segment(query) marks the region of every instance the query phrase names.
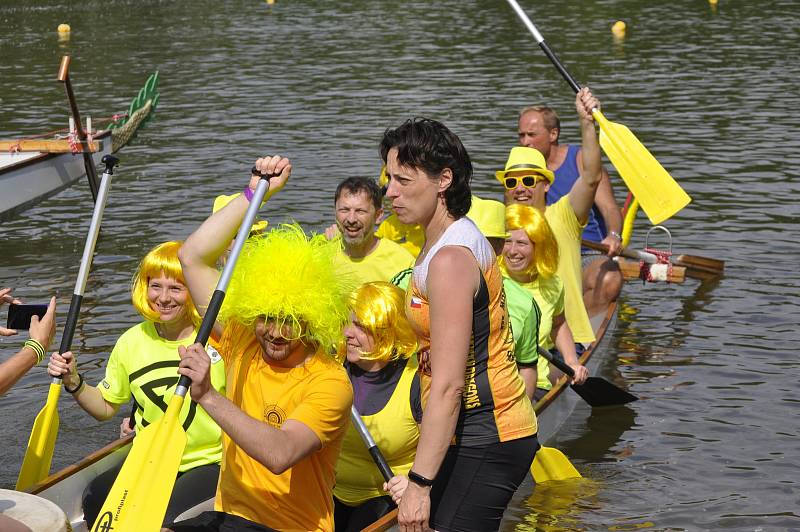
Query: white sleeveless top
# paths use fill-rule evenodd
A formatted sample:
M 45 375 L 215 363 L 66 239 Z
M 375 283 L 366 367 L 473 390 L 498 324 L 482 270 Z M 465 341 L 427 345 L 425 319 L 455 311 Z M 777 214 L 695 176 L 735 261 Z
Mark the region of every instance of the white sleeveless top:
M 462 217 L 449 226 L 434 245 L 430 249 L 419 264 L 415 266 L 413 271 L 414 281 L 420 293 L 427 297 L 426 279 L 430 262 L 435 255 L 444 246 L 461 246 L 470 250 L 482 271 L 487 271 L 495 259 L 494 251 L 489 243 L 471 219 Z

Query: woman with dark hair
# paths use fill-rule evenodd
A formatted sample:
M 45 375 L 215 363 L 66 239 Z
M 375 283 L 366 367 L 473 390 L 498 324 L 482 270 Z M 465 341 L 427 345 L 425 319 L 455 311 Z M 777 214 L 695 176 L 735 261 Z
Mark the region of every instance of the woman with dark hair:
M 491 247 L 472 221 L 465 217 L 471 203 L 470 180 L 473 169 L 468 154 L 458 137 L 437 121 L 417 117 L 385 132 L 380 148 L 389 178 L 387 197 L 401 222 L 419 224 L 425 229 L 425 243 L 417 259 L 406 298 L 406 313 L 419 339 L 419 362 L 424 413 L 415 460 L 407 476 L 396 476 L 385 485 L 399 505 L 399 522 L 402 530 L 423 530 L 429 526 L 438 531 L 497 530 L 508 502 L 526 474 L 538 448 L 536 418 L 515 363 L 514 346 L 497 259 Z

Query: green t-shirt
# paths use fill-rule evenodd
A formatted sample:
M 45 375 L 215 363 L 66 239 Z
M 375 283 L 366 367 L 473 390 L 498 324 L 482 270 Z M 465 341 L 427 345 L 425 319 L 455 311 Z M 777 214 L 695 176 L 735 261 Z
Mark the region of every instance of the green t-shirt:
M 366 257 L 359 259 L 351 259 L 342 249 L 337 255 L 335 261 L 335 267 L 338 272 L 346 272 L 352 274 L 359 284 L 376 281 L 388 282 L 393 276 L 402 270 L 413 266 L 415 259 L 413 255 L 400 245 L 390 240 L 383 238 L 378 240 L 378 245 Z
M 541 310 L 539 325 L 539 344 L 546 349 L 551 349 L 555 346 L 551 337 L 553 318 L 565 312 L 565 293 L 563 283 L 558 275 L 554 274 L 551 278 L 538 277 L 529 283 L 519 283 L 520 286 L 531 294 Z M 542 356 L 537 366 L 538 374 L 537 387 L 548 390 L 553 386 L 549 380 L 549 362 Z
M 512 279 L 504 277 L 503 284 L 507 302 L 507 306 L 513 335 L 515 342 L 515 356 L 518 364 L 527 365 L 537 364 L 538 354 L 538 340 L 539 316 L 540 312 L 536 303 L 531 294 Z
M 98 385 L 103 398 L 110 403 L 121 405 L 127 403 L 132 395 L 137 404 L 134 420 L 137 432 L 160 419 L 166 410 L 180 376 L 176 373 L 180 359 L 177 347 L 191 345 L 194 341 L 195 333 L 180 341 L 168 341 L 158 335 L 153 322 L 145 321 L 129 329 L 118 339 L 107 363 L 105 377 Z M 221 429 L 199 405 L 187 397 L 182 406 L 180 417 L 187 435 L 187 442 L 179 470 L 183 472 L 201 465 L 220 462 L 222 455 Z M 213 347 L 208 346 L 207 351 L 211 360 L 211 384 L 220 394 L 225 394 L 225 368 L 221 356 Z

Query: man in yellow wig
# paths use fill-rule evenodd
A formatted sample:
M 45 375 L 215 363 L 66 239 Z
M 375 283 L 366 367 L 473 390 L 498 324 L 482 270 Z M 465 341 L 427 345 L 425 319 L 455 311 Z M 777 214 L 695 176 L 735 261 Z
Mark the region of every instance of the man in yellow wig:
M 172 530 L 333 530 L 333 502 L 334 468 L 346 429 L 353 393 L 345 370 L 327 352 L 339 338 L 347 316 L 347 296 L 354 285 L 332 269 L 337 246 L 320 235 L 308 237 L 298 225 L 288 225 L 249 239 L 243 248 L 214 331 L 227 367 L 227 398 L 216 392 L 208 384 L 209 357 L 198 343 L 180 351 L 182 358 L 179 373 L 192 378 L 191 396 L 224 430 L 224 453 L 214 512 L 206 512 L 191 520 L 171 525 Z M 254 175 L 244 192 L 206 220 L 186 241 L 180 253 L 185 278 L 199 310 L 206 307 L 218 280 L 217 259 L 225 250 L 240 225 L 259 178 Z M 277 155 L 256 160 L 256 170 L 273 176 L 266 199 L 283 187 L 292 171 L 290 161 Z

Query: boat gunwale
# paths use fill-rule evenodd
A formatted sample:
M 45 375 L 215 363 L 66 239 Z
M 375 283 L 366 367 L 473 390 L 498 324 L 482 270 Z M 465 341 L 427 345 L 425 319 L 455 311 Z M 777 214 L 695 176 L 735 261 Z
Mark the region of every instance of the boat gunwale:
M 39 154 L 35 156 L 19 161 L 11 163 L 5 166 L 0 166 L 0 179 L 2 179 L 2 175 L 6 173 L 24 168 L 30 165 L 40 163 L 52 158 L 67 155 L 80 155 L 82 152 L 76 154 L 60 152 L 39 152 Z M 94 134 L 92 139 L 104 139 L 112 134 L 112 129 L 104 129 Z

